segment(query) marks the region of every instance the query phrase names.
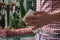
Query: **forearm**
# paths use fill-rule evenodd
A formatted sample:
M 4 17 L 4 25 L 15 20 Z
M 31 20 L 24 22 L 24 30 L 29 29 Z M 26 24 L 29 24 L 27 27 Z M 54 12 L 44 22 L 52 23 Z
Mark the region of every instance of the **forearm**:
M 50 16 L 52 21 L 60 21 L 60 10 L 52 12 L 52 14 L 50 14 Z
M 42 23 L 41 22 L 39 26 L 35 26 L 35 27 L 31 29 L 34 30 L 35 30 L 39 28 L 42 28 L 43 26 L 55 21 L 60 21 L 60 10 L 53 12 L 47 16 L 47 18 L 41 21 L 45 21 Z

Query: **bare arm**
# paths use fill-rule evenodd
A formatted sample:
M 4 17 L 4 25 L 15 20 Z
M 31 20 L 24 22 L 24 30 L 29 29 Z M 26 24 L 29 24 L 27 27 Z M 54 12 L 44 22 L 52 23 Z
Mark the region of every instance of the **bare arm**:
M 37 22 L 39 22 L 39 23 L 38 23 L 39 25 L 38 26 L 35 25 L 35 26 L 32 27 L 31 28 L 27 28 L 27 30 L 26 29 L 22 29 L 23 31 L 21 31 L 21 33 L 25 34 L 23 33 L 32 32 L 33 31 L 33 32 L 37 32 L 37 30 L 35 30 L 54 21 L 60 21 L 60 10 L 52 12 L 51 14 L 44 14 L 45 12 L 43 12 L 41 13 L 41 11 L 38 12 L 35 12 L 35 16 L 32 16 L 32 18 L 31 17 L 28 17 L 30 21 L 30 18 L 32 19 L 32 18 L 35 18 L 36 16 L 37 15 L 37 20 L 38 20 Z M 41 16 L 39 16 L 37 14 L 40 14 L 41 15 L 43 13 L 44 15 Z M 26 23 L 28 20 L 26 20 Z M 30 23 L 31 21 L 29 22 Z M 40 17 L 38 18 L 38 17 Z M 40 21 L 40 22 L 39 21 Z M 25 31 L 26 31 L 26 32 Z
M 53 14 L 50 14 L 50 18 L 51 16 L 52 21 L 60 21 L 60 10 L 58 10 L 51 13 Z
M 32 28 L 32 30 L 33 30 L 37 29 L 41 27 L 54 21 L 60 21 L 60 10 L 56 11 L 55 11 L 50 14 L 49 13 L 49 17 L 48 15 L 46 19 L 45 17 L 43 21 L 42 19 L 43 23 L 40 23 L 40 25 Z M 47 21 L 46 22 L 46 20 L 47 20 Z

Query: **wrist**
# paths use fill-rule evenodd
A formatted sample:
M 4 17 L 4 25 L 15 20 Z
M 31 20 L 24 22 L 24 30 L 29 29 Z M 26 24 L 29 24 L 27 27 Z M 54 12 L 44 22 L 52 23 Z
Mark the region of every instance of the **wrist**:
M 55 22 L 56 21 L 60 21 L 60 10 L 59 10 L 52 12 L 52 14 L 51 15 Z
M 60 17 L 59 19 L 60 15 L 59 13 L 55 13 L 57 14 L 50 14 L 50 19 L 53 21 L 60 21 Z

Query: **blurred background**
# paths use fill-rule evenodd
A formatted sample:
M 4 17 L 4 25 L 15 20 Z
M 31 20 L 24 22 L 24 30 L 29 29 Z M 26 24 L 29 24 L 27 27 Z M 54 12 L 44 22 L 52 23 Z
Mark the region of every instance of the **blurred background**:
M 36 0 L 22 0 L 22 1 L 21 0 L 0 0 L 0 26 L 2 26 L 2 28 L 6 28 L 7 26 L 14 26 L 14 23 L 12 23 L 13 22 L 13 19 L 15 20 L 17 18 L 17 19 L 20 19 L 24 17 L 24 16 L 28 11 L 30 9 L 34 11 L 36 10 Z M 12 25 L 13 24 L 13 25 Z
M 9 29 L 9 30 L 13 29 L 26 28 L 27 27 L 23 21 L 22 20 L 25 15 L 29 10 L 30 9 L 34 11 L 36 11 L 36 0 L 0 0 L 0 31 L 2 28 L 2 30 Z M 22 36 L 16 37 L 16 39 L 12 37 L 13 38 L 6 38 L 0 37 L 0 40 L 34 40 L 35 39 L 35 35 L 34 34 L 32 35 L 28 36 L 30 35 L 23 37 L 25 36 L 20 37 Z M 5 32 L 3 32 L 3 33 L 4 33 Z M 1 34 L 1 33 L 0 32 L 0 34 Z M 2 35 L 3 35 L 3 34 L 2 33 Z M 1 31 L 1 32 L 2 32 L 2 31 Z

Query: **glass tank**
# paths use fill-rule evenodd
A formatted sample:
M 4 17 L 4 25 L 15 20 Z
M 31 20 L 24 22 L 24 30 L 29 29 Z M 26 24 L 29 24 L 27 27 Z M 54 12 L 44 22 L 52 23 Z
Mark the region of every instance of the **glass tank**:
M 4 28 L 9 28 L 10 29 L 10 28 L 21 28 L 24 27 L 24 22 L 22 21 L 22 18 L 25 13 L 25 11 L 23 6 L 23 2 L 24 0 L 22 1 L 22 0 L 0 0 L 0 21 L 1 21 L 0 25 Z M 2 22 L 1 20 L 3 20 Z M 24 11 L 22 12 L 22 11 Z M 21 5 L 21 6 L 20 6 Z M 21 7 L 22 7 L 22 8 Z M 23 9 L 22 9 L 23 8 Z M 23 14 L 23 15 L 22 14 Z M 22 16 L 21 15 L 22 15 Z M 3 18 L 3 19 L 2 19 Z M 3 25 L 4 24 L 4 25 Z M 3 26 L 2 25 L 3 25 Z
M 0 0 L 0 28 L 4 28 L 2 29 L 0 29 L 0 39 L 3 40 L 20 40 L 20 38 L 25 37 L 29 37 L 30 36 L 31 38 L 32 34 L 34 37 L 33 33 L 28 33 L 28 34 L 24 36 L 19 36 L 21 35 L 20 32 L 16 33 L 16 31 L 20 29 L 21 27 L 21 29 L 27 27 L 26 25 L 22 20 L 25 15 L 28 11 L 30 9 L 35 10 L 35 8 L 34 8 L 36 5 L 34 4 L 35 2 L 31 0 L 32 1 L 24 0 Z M 30 8 L 31 7 L 33 7 L 33 8 L 34 9 Z M 13 29 L 13 33 L 12 31 Z M 25 2 L 25 3 L 24 4 L 24 2 Z M 31 3 L 30 4 L 30 2 L 31 2 Z M 27 3 L 27 4 L 26 5 L 26 3 Z M 11 38 L 10 39 L 10 37 L 11 37 Z M 34 6 L 34 5 L 35 5 L 35 6 Z
M 25 15 L 29 9 L 31 9 L 35 11 L 36 7 L 36 0 L 0 0 L 0 19 L 1 23 L 0 24 L 3 28 L 13 29 L 12 28 L 18 29 L 16 28 L 25 28 L 26 26 L 24 22 L 23 23 L 22 19 Z M 24 2 L 25 2 L 25 3 L 24 4 Z M 2 20 L 3 21 L 1 21 L 1 20 Z

